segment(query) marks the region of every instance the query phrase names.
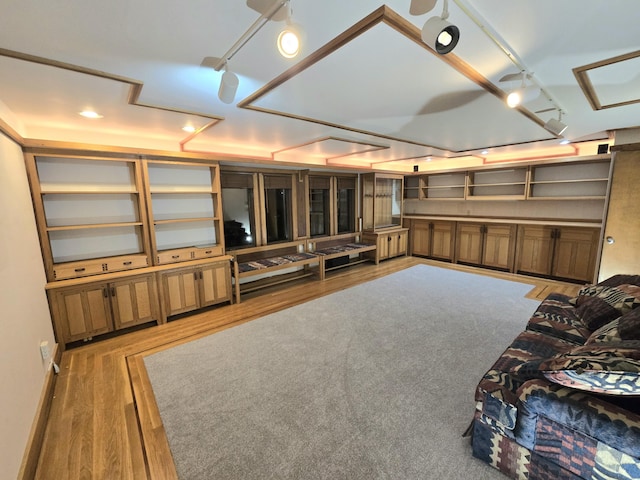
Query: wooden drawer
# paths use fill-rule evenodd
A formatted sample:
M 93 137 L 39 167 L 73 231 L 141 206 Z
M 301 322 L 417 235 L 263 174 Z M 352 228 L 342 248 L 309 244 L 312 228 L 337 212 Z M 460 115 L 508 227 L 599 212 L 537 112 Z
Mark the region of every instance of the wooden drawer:
M 164 264 L 168 264 L 178 262 L 188 261 L 194 259 L 194 248 L 182 248 L 184 249 L 165 250 L 167 251 L 158 252 L 157 259 L 157 264 L 161 265 Z
M 112 257 L 103 259 L 72 262 L 54 265 L 54 276 L 55 280 L 61 280 L 95 275 L 109 272 L 113 272 L 145 267 L 148 266 L 147 255 L 128 255 L 126 256 Z
M 54 265 L 54 280 L 60 280 L 81 277 L 99 274 L 106 272 L 107 265 L 101 260 L 93 260 L 89 261 L 70 262 Z
M 223 255 L 223 250 L 222 246 L 218 245 L 213 245 L 208 247 L 202 247 L 194 248 L 194 259 L 208 258 Z
M 193 247 L 163 251 L 158 253 L 157 258 L 157 264 L 160 265 L 212 257 L 223 255 L 223 248 L 219 245 L 213 245 L 208 247 Z
M 112 272 L 117 271 L 129 270 L 130 269 L 148 267 L 148 260 L 146 255 L 131 255 L 133 256 L 116 257 L 108 259 L 105 263 L 106 265 L 106 271 Z

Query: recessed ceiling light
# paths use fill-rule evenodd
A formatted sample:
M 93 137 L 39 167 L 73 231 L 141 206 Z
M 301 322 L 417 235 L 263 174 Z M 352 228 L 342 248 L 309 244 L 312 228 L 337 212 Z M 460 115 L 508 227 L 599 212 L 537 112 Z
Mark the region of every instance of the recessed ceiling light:
M 489 152 L 489 151 L 485 149 L 486 150 L 482 150 L 480 153 L 483 155 L 487 155 Z
M 91 110 L 85 110 L 80 112 L 79 111 L 79 115 L 84 116 L 82 117 L 93 119 L 103 118 L 103 115 Z
M 571 143 L 572 142 L 568 139 L 564 139 L 559 142 L 562 145 L 566 145 Z
M 196 130 L 194 126 L 190 125 L 184 125 L 186 126 L 182 127 L 182 130 L 188 133 L 192 133 Z

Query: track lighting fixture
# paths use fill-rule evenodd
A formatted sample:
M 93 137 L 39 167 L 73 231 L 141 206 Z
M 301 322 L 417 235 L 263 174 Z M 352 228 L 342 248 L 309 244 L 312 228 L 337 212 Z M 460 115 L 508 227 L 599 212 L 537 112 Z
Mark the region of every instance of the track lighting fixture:
M 558 112 L 558 119 L 552 118 L 547 121 L 544 126 L 545 129 L 558 136 L 562 135 L 568 126 L 562 122 L 562 112 L 560 109 Z
M 508 74 L 502 77 L 500 80 L 502 82 L 506 81 L 521 80 L 521 86 L 509 93 L 506 99 L 506 103 L 510 108 L 514 108 L 519 105 L 529 102 L 537 98 L 541 92 L 540 88 L 535 85 L 526 86 L 526 80 L 531 78 L 531 75 L 523 71 L 516 74 Z
M 443 12 L 441 16 L 434 16 L 427 20 L 422 29 L 422 39 L 427 45 L 440 54 L 446 54 L 452 51 L 458 43 L 460 35 L 458 27 L 448 22 L 447 19 L 449 17 L 448 6 L 448 0 L 444 0 Z
M 293 58 L 299 53 L 302 42 L 302 29 L 297 25 L 291 22 L 290 0 L 247 0 L 247 5 L 261 14 L 260 16 L 222 57 L 205 57 L 200 65 L 219 71 L 224 68 L 218 92 L 218 96 L 221 101 L 228 104 L 233 102 L 239 85 L 239 80 L 237 75 L 228 70 L 228 61 L 239 52 L 254 35 L 271 20 L 276 21 L 286 20 L 287 25 L 278 38 L 278 48 L 281 54 L 287 58 Z
M 287 13 L 286 20 L 286 25 L 280 33 L 277 40 L 277 46 L 281 55 L 286 58 L 293 58 L 299 54 L 301 47 L 303 34 L 301 28 L 296 24 L 292 22 L 291 17 L 292 13 L 289 1 L 286 6 Z
M 225 61 L 224 68 L 224 73 L 222 74 L 219 88 L 218 92 L 218 96 L 220 100 L 224 103 L 229 104 L 233 102 L 239 85 L 239 80 L 236 74 L 228 70 L 228 66 Z

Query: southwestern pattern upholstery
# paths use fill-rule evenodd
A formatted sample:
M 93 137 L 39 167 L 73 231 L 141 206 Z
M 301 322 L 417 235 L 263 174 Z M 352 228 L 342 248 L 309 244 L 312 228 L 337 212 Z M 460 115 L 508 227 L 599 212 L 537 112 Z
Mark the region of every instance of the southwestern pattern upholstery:
M 617 275 L 595 286 L 586 287 L 574 298 L 554 293 L 544 300 L 533 314 L 524 331 L 517 336 L 480 381 L 476 390 L 476 410 L 471 431 L 473 455 L 515 479 L 545 480 L 570 479 L 640 479 L 640 307 L 639 296 L 640 275 Z M 588 296 L 605 302 L 608 306 L 597 312 L 580 307 Z M 585 322 L 581 316 L 601 315 L 601 311 L 607 311 L 605 324 L 593 327 L 603 320 Z

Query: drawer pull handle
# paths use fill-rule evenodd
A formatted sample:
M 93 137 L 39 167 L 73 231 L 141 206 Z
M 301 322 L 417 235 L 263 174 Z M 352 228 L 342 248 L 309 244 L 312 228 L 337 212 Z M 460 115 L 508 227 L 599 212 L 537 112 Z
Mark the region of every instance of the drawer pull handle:
M 205 254 L 211 254 L 212 252 L 212 250 L 207 250 L 209 251 L 205 251 Z
M 77 268 L 74 270 L 76 273 L 80 273 L 85 271 L 87 269 L 83 267 L 81 268 Z
M 173 254 L 172 259 L 176 259 L 180 258 L 180 255 L 174 255 Z
M 134 262 L 130 261 L 125 261 L 127 262 L 123 262 L 123 265 L 128 266 L 132 264 Z

